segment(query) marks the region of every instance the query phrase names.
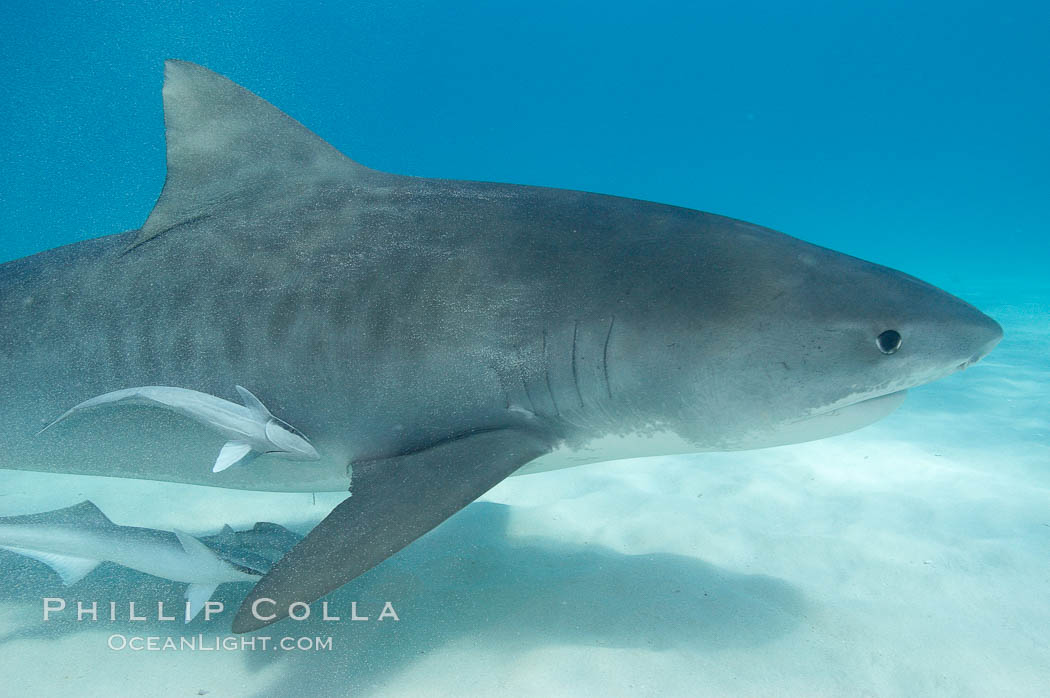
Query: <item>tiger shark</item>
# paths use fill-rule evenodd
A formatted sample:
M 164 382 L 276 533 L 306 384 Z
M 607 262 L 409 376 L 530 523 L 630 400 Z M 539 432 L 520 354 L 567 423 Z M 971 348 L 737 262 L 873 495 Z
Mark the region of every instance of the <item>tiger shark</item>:
M 256 584 L 233 621 L 234 632 L 248 632 L 285 617 L 292 602 L 309 603 L 376 565 L 452 515 L 509 475 L 637 456 L 760 448 L 841 434 L 878 420 L 898 406 L 907 390 L 963 369 L 986 355 L 1003 336 L 998 324 L 971 305 L 916 278 L 749 223 L 695 210 L 591 193 L 528 186 L 409 177 L 373 170 L 348 158 L 271 104 L 214 72 L 188 62 L 168 61 L 163 91 L 168 173 L 160 197 L 141 229 L 70 245 L 0 266 L 0 455 L 2 467 L 172 481 L 244 489 L 352 493 Z M 264 453 L 248 467 L 212 472 L 213 456 L 226 437 L 163 410 L 135 407 L 77 413 L 36 437 L 53 416 L 91 397 L 139 386 L 171 386 L 227 399 L 232 384 L 250 385 L 274 412 L 309 436 L 319 458 L 295 463 Z M 266 618 L 251 610 L 265 600 Z

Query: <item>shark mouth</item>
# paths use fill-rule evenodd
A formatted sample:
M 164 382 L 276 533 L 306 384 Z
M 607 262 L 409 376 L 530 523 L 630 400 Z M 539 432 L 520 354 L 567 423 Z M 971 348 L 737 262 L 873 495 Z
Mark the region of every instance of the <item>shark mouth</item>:
M 785 433 L 791 433 L 796 437 L 791 443 L 814 440 L 853 431 L 869 425 L 889 415 L 902 404 L 906 396 L 907 390 L 899 390 L 827 410 L 782 427 Z
M 730 450 L 740 450 L 771 447 L 812 441 L 850 432 L 869 425 L 887 416 L 899 407 L 906 395 L 906 389 L 889 393 L 830 408 L 779 426 L 772 430 L 754 438 L 745 439 L 730 446 Z

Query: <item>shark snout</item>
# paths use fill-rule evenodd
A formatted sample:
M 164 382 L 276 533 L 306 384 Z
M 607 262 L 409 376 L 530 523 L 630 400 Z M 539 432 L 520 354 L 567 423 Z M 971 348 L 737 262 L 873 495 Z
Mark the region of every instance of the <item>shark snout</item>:
M 958 365 L 958 370 L 962 370 L 978 362 L 990 353 L 999 343 L 1003 337 L 1003 330 L 1000 324 L 992 318 L 975 310 L 977 317 L 968 329 L 968 334 L 972 335 L 970 346 L 976 349 Z

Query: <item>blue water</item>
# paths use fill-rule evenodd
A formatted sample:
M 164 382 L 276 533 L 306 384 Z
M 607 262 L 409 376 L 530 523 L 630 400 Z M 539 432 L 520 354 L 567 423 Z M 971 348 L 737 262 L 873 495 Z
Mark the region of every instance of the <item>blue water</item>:
M 922 2 L 780 3 L 746 0 L 734 3 L 505 2 L 481 3 L 53 2 L 7 8 L 0 51 L 0 261 L 142 225 L 164 181 L 162 60 L 171 57 L 202 63 L 260 94 L 364 165 L 404 174 L 546 185 L 637 197 L 731 215 L 920 276 L 975 303 L 1005 325 L 1006 341 L 981 366 L 919 391 L 887 421 L 851 436 L 758 454 L 662 462 L 645 470 L 618 465 L 510 482 L 375 582 L 398 588 L 397 568 L 419 580 L 409 611 L 434 620 L 367 638 L 340 629 L 350 647 L 333 655 L 268 662 L 257 657 L 182 655 L 143 668 L 124 655 L 86 648 L 67 684 L 45 671 L 51 652 L 76 653 L 81 645 L 37 638 L 24 616 L 36 589 L 3 598 L 0 621 L 22 629 L 0 636 L 0 652 L 18 657 L 28 696 L 75 686 L 88 695 L 148 692 L 142 683 L 115 683 L 113 672 L 192 676 L 170 692 L 154 684 L 155 695 L 192 695 L 191 686 L 220 695 L 467 693 L 766 695 L 1041 695 L 1050 683 L 1047 585 L 1050 555 L 1049 493 L 1050 187 L 1050 5 L 1039 2 Z M 457 554 L 478 568 L 450 567 L 444 547 L 474 536 L 478 546 Z M 715 609 L 680 593 L 703 587 L 721 602 Z M 25 505 L 37 485 L 5 480 Z M 22 565 L 36 585 L 55 584 L 46 571 Z M 324 515 L 320 506 L 288 523 L 305 524 Z M 454 590 L 473 585 L 466 600 Z

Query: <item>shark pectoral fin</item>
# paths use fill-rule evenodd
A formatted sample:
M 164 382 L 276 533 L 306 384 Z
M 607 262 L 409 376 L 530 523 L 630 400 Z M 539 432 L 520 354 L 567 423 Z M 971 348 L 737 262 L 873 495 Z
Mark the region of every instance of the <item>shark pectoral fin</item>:
M 5 549 L 37 560 L 47 565 L 57 572 L 66 586 L 70 586 L 79 581 L 97 567 L 102 561 L 56 554 L 40 551 L 8 546 L 0 546 Z
M 285 617 L 292 602 L 310 603 L 367 571 L 450 517 L 524 464 L 549 451 L 551 445 L 540 436 L 518 429 L 500 429 L 469 434 L 445 441 L 424 450 L 392 458 L 353 463 L 351 497 L 341 503 L 259 581 L 242 604 L 231 628 L 237 633 L 253 631 Z
M 212 584 L 190 584 L 186 590 L 185 597 L 187 604 L 184 623 L 188 623 L 199 614 L 205 604 L 211 597 L 218 585 Z
M 249 443 L 240 441 L 229 441 L 222 448 L 217 458 L 213 467 L 213 472 L 218 473 L 246 459 L 252 452 L 252 447 Z

